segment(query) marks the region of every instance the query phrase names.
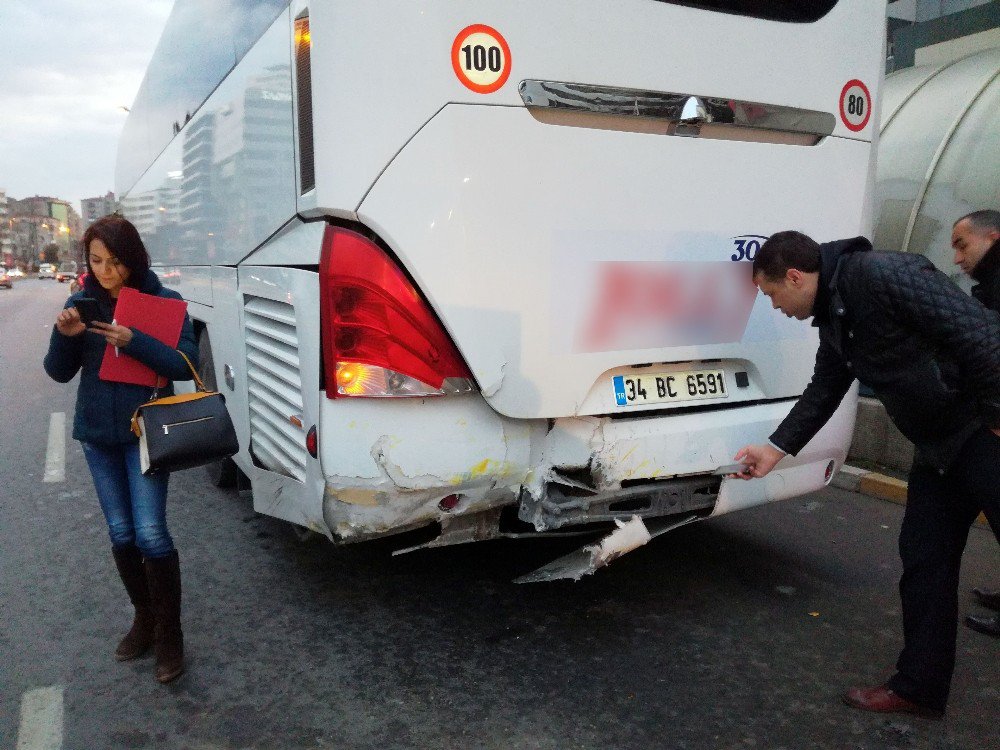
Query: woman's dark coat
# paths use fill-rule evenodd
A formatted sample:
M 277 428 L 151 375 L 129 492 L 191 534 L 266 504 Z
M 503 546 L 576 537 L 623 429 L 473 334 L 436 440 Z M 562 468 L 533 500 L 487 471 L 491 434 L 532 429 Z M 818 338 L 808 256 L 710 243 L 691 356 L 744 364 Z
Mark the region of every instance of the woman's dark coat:
M 103 336 L 87 331 L 77 336 L 66 337 L 53 327 L 48 352 L 44 360 L 45 371 L 57 382 L 68 382 L 80 371 L 81 375 L 77 398 L 72 438 L 85 442 L 108 446 L 136 443 L 137 439 L 130 429 L 130 420 L 135 409 L 150 399 L 154 391 L 150 387 L 102 380 L 97 376 L 107 347 Z M 132 327 L 133 339 L 121 351 L 146 365 L 171 381 L 192 380 L 191 371 L 178 352 Z M 64 307 L 70 307 L 78 297 L 96 298 L 107 316 L 111 320 L 112 301 L 93 276 L 88 273 L 83 289 L 70 297 Z M 191 321 L 186 315 L 178 346 L 196 368 L 198 350 Z M 138 290 L 143 293 L 173 299 L 182 299 L 177 292 L 164 288 L 154 272 L 148 271 Z M 169 395 L 173 392 L 171 383 L 159 391 L 160 396 Z

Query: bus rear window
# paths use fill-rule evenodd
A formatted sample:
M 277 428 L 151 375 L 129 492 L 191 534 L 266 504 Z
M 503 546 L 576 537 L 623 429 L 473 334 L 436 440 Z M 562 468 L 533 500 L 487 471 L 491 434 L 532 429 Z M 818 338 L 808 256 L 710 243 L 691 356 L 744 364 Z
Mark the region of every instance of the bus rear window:
M 802 23 L 814 22 L 826 15 L 836 4 L 838 0 L 655 0 L 655 1 L 719 12 L 753 17 L 768 20 Z

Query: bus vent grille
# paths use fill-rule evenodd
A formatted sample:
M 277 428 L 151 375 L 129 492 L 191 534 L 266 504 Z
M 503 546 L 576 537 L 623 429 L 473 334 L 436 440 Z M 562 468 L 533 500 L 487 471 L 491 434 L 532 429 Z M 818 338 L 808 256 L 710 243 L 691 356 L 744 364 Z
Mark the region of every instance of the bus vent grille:
M 248 394 L 250 417 L 251 449 L 256 460 L 265 468 L 301 481 L 305 480 L 307 457 L 304 429 L 292 421 L 293 416 L 301 423 L 303 406 L 295 311 L 291 305 L 263 298 L 246 296 L 245 306 Z

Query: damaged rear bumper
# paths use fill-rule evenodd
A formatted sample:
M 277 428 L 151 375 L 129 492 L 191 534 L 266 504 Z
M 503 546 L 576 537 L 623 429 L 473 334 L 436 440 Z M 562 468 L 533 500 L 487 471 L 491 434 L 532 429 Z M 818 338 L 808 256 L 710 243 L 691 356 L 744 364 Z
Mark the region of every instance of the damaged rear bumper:
M 833 417 L 797 457 L 786 457 L 766 479 L 750 481 L 722 481 L 711 472 L 730 461 L 740 447 L 765 440 L 793 405 L 791 400 L 717 410 L 625 418 L 597 417 L 521 420 L 500 416 L 478 394 L 426 400 L 341 399 L 323 402 L 319 445 L 324 477 L 323 518 L 337 541 L 359 541 L 437 523 L 459 543 L 506 535 L 497 509 L 517 505 L 517 515 L 538 533 L 596 522 L 627 521 L 631 519 L 706 517 L 802 494 L 824 487 L 831 469 L 843 464 L 853 431 L 857 391 L 851 391 Z

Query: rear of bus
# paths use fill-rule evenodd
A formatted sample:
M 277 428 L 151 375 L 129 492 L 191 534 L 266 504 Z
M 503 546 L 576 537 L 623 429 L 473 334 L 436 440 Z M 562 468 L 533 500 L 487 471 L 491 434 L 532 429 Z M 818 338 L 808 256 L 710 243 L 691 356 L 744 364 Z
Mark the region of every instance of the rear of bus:
M 615 518 L 718 514 L 822 488 L 846 457 L 854 424 L 854 392 L 807 447 L 762 481 L 722 481 L 712 473 L 748 442 L 762 442 L 787 413 L 810 379 L 817 339 L 809 325 L 782 317 L 752 285 L 749 264 L 764 238 L 777 231 L 796 228 L 821 241 L 869 233 L 877 99 L 883 64 L 884 6 L 860 0 L 786 3 L 665 2 L 661 0 L 365 4 L 315 1 L 296 8 L 300 78 L 304 54 L 312 77 L 309 110 L 298 100 L 300 170 L 311 178 L 298 199 L 299 215 L 327 220 L 319 277 L 326 398 L 321 399 L 320 454 L 325 482 L 324 519 L 345 540 L 438 521 L 476 539 L 488 537 L 513 511 L 538 531 Z

